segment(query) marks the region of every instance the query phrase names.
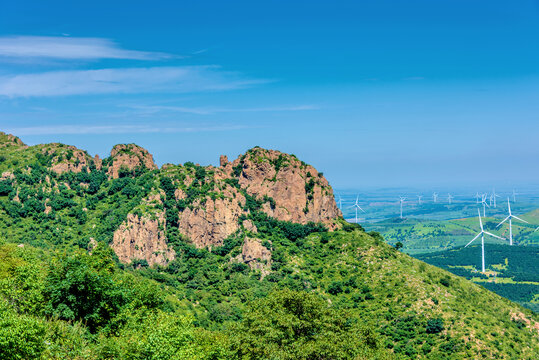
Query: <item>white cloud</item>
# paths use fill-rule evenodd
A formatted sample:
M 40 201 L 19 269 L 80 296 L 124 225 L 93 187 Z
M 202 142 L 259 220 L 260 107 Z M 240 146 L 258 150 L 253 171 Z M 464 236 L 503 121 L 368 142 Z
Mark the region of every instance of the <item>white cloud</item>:
M 43 58 L 73 60 L 76 59 L 95 60 L 100 59 L 123 59 L 146 60 L 160 60 L 174 57 L 178 59 L 178 56 L 157 52 L 148 52 L 122 49 L 114 42 L 108 39 L 96 38 L 49 37 L 31 36 L 12 36 L 8 37 L 0 37 L 0 56 L 6 57 L 27 58 Z
M 49 126 L 19 127 L 5 129 L 4 132 L 15 134 L 18 136 L 41 135 L 65 135 L 106 134 L 119 134 L 142 133 L 177 133 L 200 132 L 229 131 L 248 128 L 246 126 L 232 125 L 210 126 L 179 126 L 133 125 L 81 125 L 51 125 Z
M 242 78 L 238 73 L 221 71 L 217 66 L 186 66 L 180 67 L 121 68 L 92 70 L 75 70 L 0 76 L 0 96 L 17 97 L 60 96 L 70 95 L 136 93 L 145 93 L 165 91 L 170 92 L 193 92 L 219 90 L 231 90 L 268 82 L 267 80 L 255 80 Z
M 256 112 L 277 112 L 300 111 L 316 110 L 320 107 L 313 105 L 283 106 L 250 108 L 228 108 L 206 107 L 193 107 L 171 106 L 155 106 L 137 105 L 127 106 L 127 107 L 138 110 L 145 113 L 151 114 L 161 112 L 175 112 L 202 115 L 208 115 L 220 113 Z

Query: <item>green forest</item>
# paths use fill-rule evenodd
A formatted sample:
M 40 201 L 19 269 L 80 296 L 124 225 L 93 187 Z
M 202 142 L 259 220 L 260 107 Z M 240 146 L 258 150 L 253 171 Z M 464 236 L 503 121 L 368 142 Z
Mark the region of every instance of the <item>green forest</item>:
M 336 218 L 334 232 L 325 224 L 308 222 L 303 224 L 277 220 L 262 211 L 263 206 L 272 206 L 273 200 L 249 194 L 232 178 L 216 185 L 211 168 L 189 163 L 151 170 L 143 167 L 120 169 L 118 178 L 111 178 L 106 171 L 112 159 L 104 159 L 100 170 L 92 160 L 80 171 L 54 172 L 50 167 L 59 162 L 77 162 L 72 149 L 60 144 L 25 147 L 4 140 L 1 150 L 0 217 L 0 359 L 406 359 L 411 358 L 444 359 L 486 358 L 535 359 L 539 351 L 538 317 L 535 313 L 461 277 L 413 258 L 385 243 L 381 235 Z M 239 221 L 249 220 L 257 227 L 257 236 L 272 255 L 263 271 L 236 260 L 246 234 L 243 228 L 226 238 L 221 247 L 198 248 L 178 230 L 178 212 L 193 206 L 194 200 L 223 198 L 225 184 L 245 197 L 244 212 Z M 156 207 L 166 213 L 166 241 L 175 251 L 176 257 L 165 265 L 150 266 L 145 260 L 121 263 L 110 245 L 114 232 L 130 213 L 150 215 L 157 209 L 142 200 L 153 193 L 164 193 L 164 202 Z M 304 181 L 306 193 L 313 192 L 313 178 Z M 173 196 L 179 185 L 186 196 L 180 200 Z M 277 168 L 287 167 L 285 160 L 274 163 Z M 187 177 L 194 179 L 187 186 L 181 180 Z

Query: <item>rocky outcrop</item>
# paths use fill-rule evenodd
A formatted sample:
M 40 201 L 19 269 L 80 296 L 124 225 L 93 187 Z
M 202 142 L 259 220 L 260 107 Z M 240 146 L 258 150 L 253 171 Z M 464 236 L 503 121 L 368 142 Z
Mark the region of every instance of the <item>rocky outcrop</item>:
M 68 146 L 61 144 L 52 144 L 52 147 L 43 150 L 44 154 L 52 157 L 51 162 L 51 170 L 58 174 L 61 174 L 67 172 L 73 172 L 78 173 L 85 169 L 89 173 L 90 163 L 94 161 L 88 154 L 87 152 L 79 149 L 74 146 Z
M 174 197 L 173 202 L 167 201 L 167 211 L 178 211 L 178 231 L 194 245 L 198 248 L 212 248 L 222 246 L 225 239 L 235 233 L 248 235 L 253 238 L 259 231 L 252 220 L 246 219 L 254 209 L 259 209 L 275 219 L 299 223 L 318 222 L 330 223 L 341 215 L 336 205 L 332 190 L 327 181 L 315 168 L 300 161 L 295 156 L 282 153 L 277 151 L 254 148 L 230 163 L 226 156 L 221 156 L 219 168 L 211 166 L 203 167 L 190 163 L 183 165 L 166 165 L 161 170 L 161 174 L 171 179 L 167 186 L 169 195 Z M 145 259 L 150 263 L 163 263 L 165 256 L 155 260 L 149 255 L 156 251 L 167 254 L 164 232 L 158 230 L 160 222 L 164 222 L 164 209 L 156 220 L 151 220 L 145 217 L 138 217 L 132 214 L 114 235 L 114 247 L 122 261 L 138 258 Z M 122 167 L 131 171 L 140 166 L 150 169 L 156 168 L 152 158 L 145 150 L 134 145 L 118 145 L 112 150 L 110 158 L 105 161 L 109 166 L 109 176 L 116 178 Z M 256 258 L 267 263 L 267 248 L 261 248 L 260 241 L 248 240 L 243 247 L 243 261 L 250 263 Z
M 151 267 L 153 264 L 166 265 L 169 261 L 174 259 L 175 255 L 174 251 L 167 246 L 165 233 L 163 227 L 165 223 L 164 215 L 162 212 L 158 217 L 154 218 L 132 214 L 128 214 L 127 218 L 114 233 L 113 240 L 111 246 L 122 263 L 130 263 L 135 259 L 146 260 Z
M 245 198 L 234 188 L 228 187 L 223 192 L 224 197 L 213 200 L 209 196 L 204 202 L 198 201 L 190 207 L 179 213 L 179 229 L 180 233 L 185 234 L 196 247 L 200 248 L 205 247 L 209 248 L 223 245 L 223 240 L 235 232 L 239 229 L 239 216 L 244 213 L 242 206 L 245 202 Z
M 271 257 L 272 253 L 266 246 L 262 245 L 262 240 L 255 238 L 245 238 L 242 248 L 242 253 L 235 259 L 247 264 L 251 269 L 255 269 L 260 270 L 263 277 L 270 273 L 271 267 Z M 267 243 L 270 244 L 269 240 Z
M 295 156 L 282 153 L 278 151 L 254 148 L 230 164 L 228 174 L 233 177 L 239 172 L 238 178 L 240 186 L 245 189 L 247 193 L 261 200 L 266 196 L 273 199 L 275 203 L 266 202 L 263 207 L 263 211 L 269 215 L 279 220 L 301 223 L 314 222 L 327 222 L 342 215 L 336 204 L 332 189 L 324 176 L 313 167 L 298 160 Z
M 119 172 L 123 170 L 132 172 L 138 168 L 142 168 L 152 170 L 158 168 L 154 162 L 153 157 L 146 149 L 134 144 L 118 144 L 120 145 L 115 145 L 111 151 L 111 155 L 109 159 L 110 163 L 108 171 L 108 175 L 113 178 L 119 178 Z
M 2 132 L 0 132 L 0 148 L 2 148 L 12 146 L 22 147 L 27 148 L 27 145 L 26 145 L 16 136 Z
M 158 205 L 162 205 L 161 198 L 161 194 L 150 196 L 144 200 L 144 205 L 152 207 L 154 211 L 150 211 L 145 214 L 132 213 L 128 214 L 127 218 L 114 233 L 111 246 L 122 263 L 130 263 L 135 260 L 146 260 L 149 266 L 157 265 L 165 265 L 176 257 L 174 250 L 168 247 L 165 234 L 166 224 L 164 211 L 160 210 Z

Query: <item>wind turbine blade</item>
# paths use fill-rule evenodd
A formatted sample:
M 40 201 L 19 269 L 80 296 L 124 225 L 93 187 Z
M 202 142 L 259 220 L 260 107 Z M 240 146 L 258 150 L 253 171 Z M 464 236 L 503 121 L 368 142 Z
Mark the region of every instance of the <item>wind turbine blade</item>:
M 477 234 L 467 245 L 464 246 L 467 247 L 469 245 L 481 235 L 483 233 L 481 233 Z
M 511 217 L 509 216 L 507 217 L 506 217 L 503 221 L 499 223 L 496 227 L 499 227 L 501 225 Z
M 358 207 L 361 211 L 365 213 L 365 212 L 359 205 Z
M 518 217 L 513 215 L 512 217 L 516 219 L 525 223 L 529 223 L 528 224 L 530 223 Z
M 491 236 L 502 240 L 506 240 L 506 239 L 501 237 L 485 231 L 484 233 Z

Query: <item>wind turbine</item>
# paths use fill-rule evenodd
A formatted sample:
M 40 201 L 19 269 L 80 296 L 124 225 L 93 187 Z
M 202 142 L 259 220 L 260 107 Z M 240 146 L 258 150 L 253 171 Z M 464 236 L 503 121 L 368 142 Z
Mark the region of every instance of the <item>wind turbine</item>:
M 421 205 L 421 200 L 423 196 L 424 195 L 417 195 L 418 199 L 418 204 Z
M 490 207 L 486 202 L 487 196 L 489 195 L 485 194 L 482 194 L 482 198 L 481 202 L 483 206 L 483 217 L 486 217 L 486 207 Z
M 433 195 L 433 202 L 435 203 L 437 202 L 438 194 L 439 193 L 434 192 Z
M 359 208 L 362 212 L 366 212 L 359 206 L 358 202 L 359 200 L 359 195 L 357 195 L 355 203 L 351 206 L 355 208 L 355 223 L 358 223 L 358 210 Z
M 339 194 L 339 207 L 342 211 L 342 198 Z
M 512 219 L 514 218 L 518 220 L 523 222 L 528 223 L 528 222 L 516 216 L 512 215 L 511 210 L 509 198 L 508 196 L 507 200 L 508 204 L 508 208 L 509 214 L 504 220 L 497 225 L 497 227 L 498 227 L 508 220 L 509 222 L 509 233 L 510 245 L 513 245 L 512 232 Z
M 449 192 L 448 195 L 448 203 L 451 204 L 452 203 L 452 199 L 454 198 Z
M 516 193 L 515 189 L 513 189 L 512 194 L 513 198 L 513 202 L 516 203 L 516 195 L 520 195 L 517 193 Z
M 482 273 L 485 273 L 485 266 L 484 245 L 484 235 L 486 234 L 499 239 L 504 240 L 506 240 L 496 235 L 490 233 L 485 230 L 484 231 L 479 208 L 478 211 L 480 226 L 481 231 L 466 245 L 464 246 L 466 247 L 472 243 L 474 241 L 480 236 L 481 236 L 481 240 L 482 258 Z
M 493 189 L 492 195 L 493 203 L 494 207 L 496 208 L 497 206 L 496 201 L 496 197 L 500 197 L 500 196 L 496 194 L 494 187 Z
M 402 220 L 403 216 L 403 202 L 407 199 L 404 197 L 400 196 L 400 217 Z
M 475 196 L 476 200 L 477 205 L 479 202 L 479 198 L 480 196 L 478 192 L 477 191 Z

